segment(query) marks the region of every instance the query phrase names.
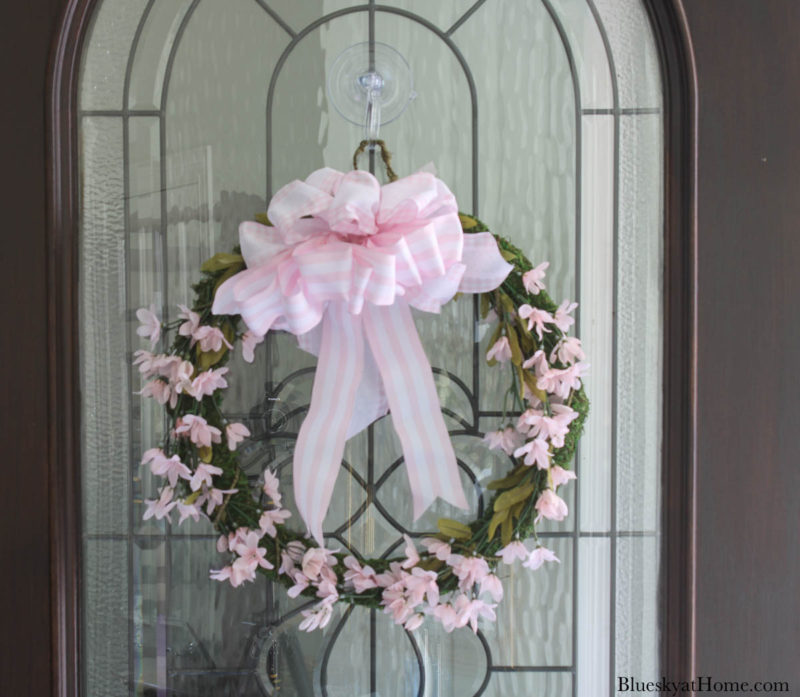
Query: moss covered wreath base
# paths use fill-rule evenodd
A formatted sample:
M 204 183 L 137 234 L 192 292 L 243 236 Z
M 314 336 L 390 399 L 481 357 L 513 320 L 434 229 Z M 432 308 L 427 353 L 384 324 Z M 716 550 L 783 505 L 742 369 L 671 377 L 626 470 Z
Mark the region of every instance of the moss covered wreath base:
M 210 577 L 237 586 L 261 574 L 287 587 L 290 596 L 311 599 L 299 628 L 310 631 L 328 624 L 335 602 L 383 609 L 410 632 L 429 620 L 439 621 L 447 631 L 467 626 L 476 631 L 478 619 L 495 620 L 494 608 L 503 598 L 502 566 L 519 562 L 531 570 L 558 559 L 544 546 L 522 544 L 536 535 L 536 524 L 543 518 L 560 521 L 567 515 L 567 507 L 556 491 L 575 476 L 568 468 L 590 407 L 580 380 L 586 366 L 579 339 L 568 336 L 575 303 L 554 304 L 544 287 L 545 263 L 534 268 L 524 254 L 500 235 L 494 235 L 501 254 L 514 268 L 499 288 L 480 297 L 482 319 L 495 325 L 486 347 L 487 362 L 509 372 L 510 417 L 484 438 L 488 448 L 504 450 L 511 464 L 507 475 L 487 485 L 494 493 L 482 516 L 467 523 L 440 518 L 437 531 L 418 536 L 419 549 L 407 535 L 403 556 L 391 559 L 365 559 L 319 547 L 313 539 L 285 524 L 291 513 L 282 507 L 278 479 L 269 468 L 257 481 L 250 481 L 238 462 L 236 446 L 250 435 L 245 425 L 228 421 L 222 404 L 229 369 L 226 365 L 237 343 L 249 363 L 261 338 L 243 327 L 240 316 L 211 314 L 215 293 L 222 283 L 246 267 L 240 250 L 218 254 L 203 264 L 191 306 L 181 306 L 177 321 L 162 325 L 154 307 L 138 310 L 139 334 L 156 346 L 168 332 L 175 335 L 167 352 L 136 351 L 135 363 L 146 381 L 141 393 L 164 405 L 169 423 L 163 444 L 144 453 L 143 464 L 164 481 L 156 498 L 146 501 L 145 518 L 209 518 L 220 535 L 216 548 L 227 559 Z M 466 235 L 489 230 L 478 218 L 459 215 Z

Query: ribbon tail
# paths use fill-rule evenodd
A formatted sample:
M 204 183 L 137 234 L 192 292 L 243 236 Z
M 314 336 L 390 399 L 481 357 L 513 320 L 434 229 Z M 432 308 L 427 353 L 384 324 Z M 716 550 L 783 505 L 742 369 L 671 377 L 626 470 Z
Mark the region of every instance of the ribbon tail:
M 462 486 L 455 455 L 443 417 L 431 369 L 415 327 L 409 306 L 405 301 L 397 301 L 391 306 L 366 305 L 364 309 L 364 330 L 366 338 L 381 375 L 394 426 L 401 442 L 412 494 L 415 521 L 427 509 L 437 496 L 460 508 L 466 509 L 468 505 Z
M 312 535 L 320 545 L 324 546 L 322 524 L 331 500 L 336 479 L 342 459 L 348 428 L 355 404 L 356 390 L 362 375 L 364 363 L 364 342 L 361 317 L 353 315 L 348 311 L 344 302 L 330 302 L 323 319 L 321 343 L 309 410 L 299 432 L 294 454 L 293 470 L 295 499 L 298 510 Z

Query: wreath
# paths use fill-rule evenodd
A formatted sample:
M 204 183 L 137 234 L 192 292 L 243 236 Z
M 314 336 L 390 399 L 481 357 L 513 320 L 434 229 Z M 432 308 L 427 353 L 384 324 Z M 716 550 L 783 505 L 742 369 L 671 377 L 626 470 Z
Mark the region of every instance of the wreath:
M 479 617 L 492 621 L 503 594 L 502 567 L 518 562 L 532 570 L 559 559 L 536 539 L 536 525 L 542 518 L 561 522 L 569 511 L 557 489 L 576 477 L 569 467 L 590 406 L 581 383 L 587 364 L 579 339 L 568 335 L 576 303 L 555 303 L 544 288 L 547 261 L 535 267 L 519 249 L 474 217 L 459 212 L 448 188 L 431 174 L 420 173 L 398 180 L 387 166 L 392 182 L 382 188 L 371 174 L 355 171 L 345 174 L 326 169 L 285 187 L 273 197 L 268 214 L 240 226 L 240 244 L 230 253 L 218 253 L 203 264 L 191 305 L 179 305 L 178 320 L 162 324 L 155 307 L 137 310 L 139 336 L 150 338 L 151 349 L 174 333 L 167 352 L 136 351 L 134 363 L 146 381 L 140 393 L 164 405 L 169 425 L 162 446 L 145 451 L 142 463 L 164 480 L 156 499 L 146 500 L 145 519 L 209 519 L 220 534 L 216 549 L 228 559 L 210 578 L 239 586 L 260 574 L 287 587 L 289 596 L 311 598 L 299 628 L 308 631 L 327 626 L 336 602 L 382 609 L 410 632 L 432 618 L 449 631 L 469 625 L 476 632 Z M 331 410 L 344 411 L 338 399 L 357 401 L 345 364 L 355 351 L 351 334 L 365 324 L 361 345 L 374 352 L 385 326 L 376 324 L 396 311 L 397 326 L 408 332 L 408 303 L 432 312 L 458 292 L 473 292 L 479 287 L 481 318 L 495 326 L 486 346 L 486 360 L 507 370 L 513 409 L 484 440 L 488 448 L 505 451 L 512 465 L 506 476 L 487 485 L 494 493 L 481 516 L 467 523 L 442 518 L 430 534 L 417 535 L 420 547 L 406 534 L 403 557 L 368 559 L 324 547 L 320 522 L 331 496 L 319 481 L 336 477 L 348 424 L 329 425 Z M 289 528 L 277 476 L 268 467 L 256 481 L 250 481 L 238 462 L 237 446 L 251 434 L 244 424 L 229 421 L 222 406 L 229 373 L 228 362 L 238 342 L 245 362 L 253 362 L 255 348 L 269 329 L 295 332 L 302 347 L 320 354 L 311 407 L 301 430 L 309 458 L 328 458 L 328 474 L 304 471 L 295 451 L 296 501 L 311 535 Z M 403 381 L 413 379 L 432 386 L 430 367 L 392 365 L 403 356 L 373 356 L 383 379 L 375 394 L 389 398 L 365 417 L 352 414 L 349 427 L 361 417 L 363 426 L 391 409 L 408 464 L 415 441 L 403 440 L 398 422 L 407 419 L 406 430 L 429 428 L 402 414 L 404 400 L 419 395 Z M 463 506 L 463 492 L 447 478 L 453 471 L 439 461 L 427 465 L 444 483 L 432 492 Z M 389 249 L 397 276 L 387 280 L 379 263 Z M 428 489 L 415 492 L 415 512 L 434 498 Z M 366 382 L 368 369 L 356 365 L 355 381 Z M 320 374 L 326 361 L 331 379 L 328 391 Z M 445 430 L 442 463 L 452 450 Z M 309 289 L 327 288 L 320 301 Z M 416 474 L 408 466 L 412 491 Z M 380 350 L 395 351 L 397 340 Z M 532 551 L 523 542 L 534 537 Z M 336 264 L 349 264 L 344 275 Z

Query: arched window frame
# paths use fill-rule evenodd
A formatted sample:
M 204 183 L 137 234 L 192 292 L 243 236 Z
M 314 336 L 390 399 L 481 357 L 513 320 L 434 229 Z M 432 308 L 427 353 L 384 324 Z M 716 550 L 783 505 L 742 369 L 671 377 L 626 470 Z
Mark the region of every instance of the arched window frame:
M 667 675 L 689 677 L 693 674 L 694 602 L 695 350 L 695 170 L 696 83 L 685 18 L 678 3 L 644 0 L 652 19 L 660 53 L 665 99 L 665 144 L 664 407 L 662 597 L 661 615 L 663 666 Z M 79 230 L 78 173 L 78 73 L 83 46 L 98 0 L 73 0 L 67 5 L 53 50 L 48 93 L 49 161 L 48 239 L 49 317 L 52 333 L 49 366 L 52 376 L 49 405 L 52 427 L 49 436 L 50 463 L 54 495 L 49 502 L 53 548 L 52 598 L 55 620 L 56 694 L 78 695 L 80 656 L 80 480 L 78 362 L 77 243 Z

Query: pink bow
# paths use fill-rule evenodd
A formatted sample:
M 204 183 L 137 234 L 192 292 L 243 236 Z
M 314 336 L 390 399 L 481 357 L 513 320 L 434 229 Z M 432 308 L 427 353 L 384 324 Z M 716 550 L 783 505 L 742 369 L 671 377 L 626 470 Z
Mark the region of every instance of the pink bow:
M 346 440 L 391 410 L 395 429 L 400 438 L 413 498 L 415 520 L 438 496 L 458 507 L 467 507 L 452 446 L 442 415 L 431 370 L 412 319 L 410 307 L 435 313 L 458 292 L 471 293 L 494 290 L 513 268 L 502 259 L 491 233 L 463 234 L 455 198 L 443 182 L 428 173 L 418 173 L 381 187 L 374 175 L 361 171 L 342 173 L 326 168 L 280 189 L 269 204 L 268 216 L 274 228 L 247 221 L 240 226 L 240 243 L 247 268 L 220 285 L 211 311 L 217 314 L 240 314 L 250 330 L 262 336 L 271 329 L 296 333 L 301 347 L 319 355 L 309 411 L 300 429 L 294 455 L 294 483 L 297 508 L 316 540 L 322 545 L 322 522 L 329 505 Z

